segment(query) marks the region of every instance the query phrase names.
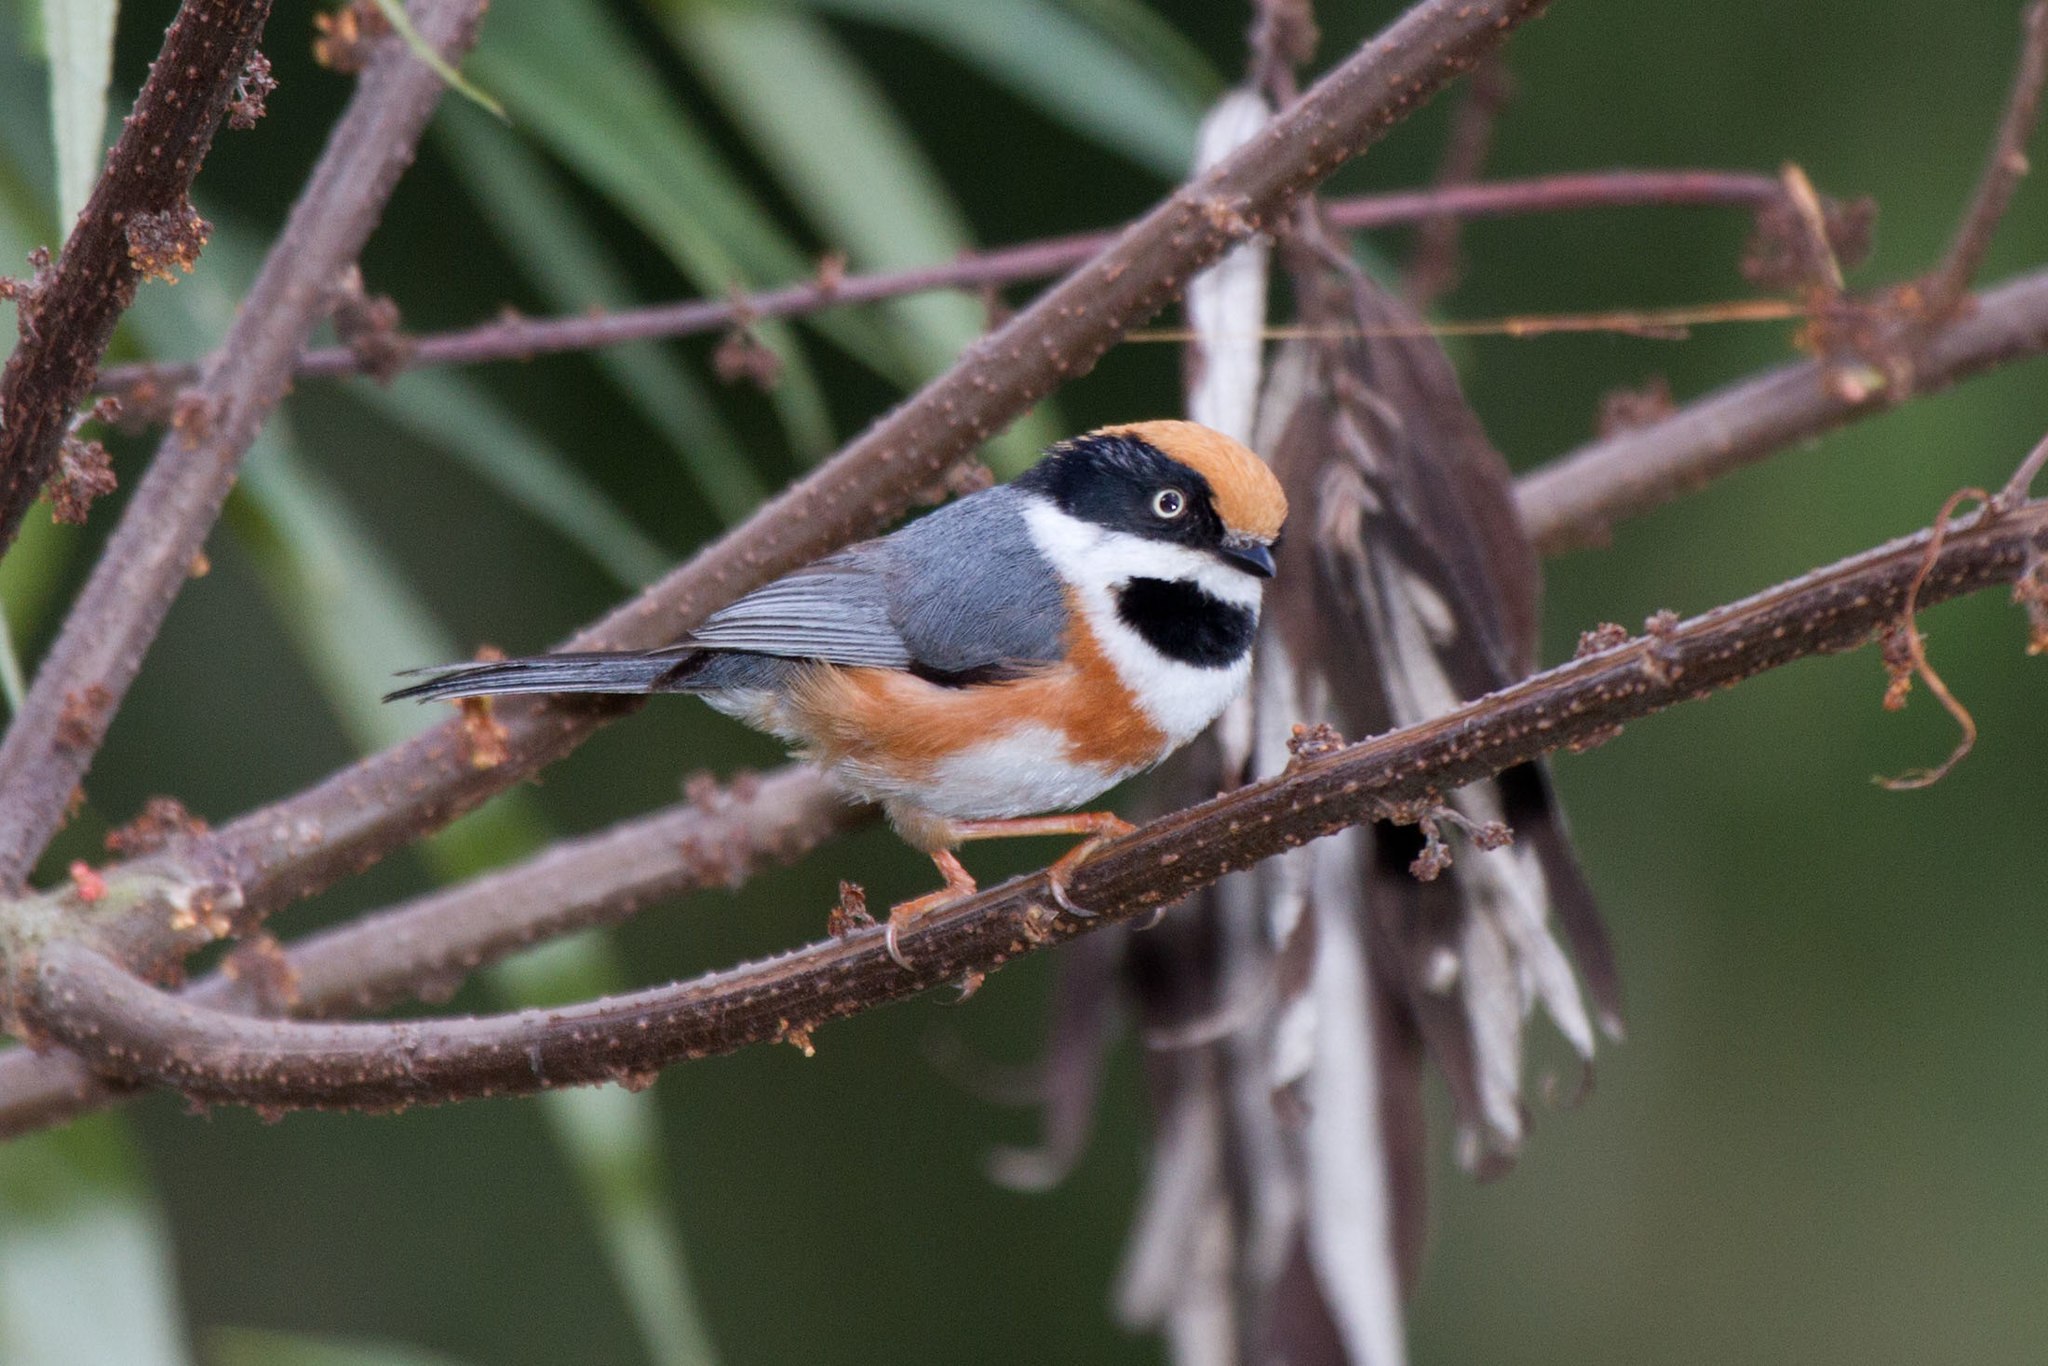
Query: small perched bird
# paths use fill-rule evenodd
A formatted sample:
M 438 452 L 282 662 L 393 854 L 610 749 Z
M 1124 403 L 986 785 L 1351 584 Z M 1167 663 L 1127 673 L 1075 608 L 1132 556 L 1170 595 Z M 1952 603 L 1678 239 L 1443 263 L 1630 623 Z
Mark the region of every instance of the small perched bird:
M 904 840 L 933 857 L 946 885 L 892 909 L 886 945 L 899 964 L 898 931 L 921 913 L 978 889 L 952 850 L 969 840 L 1056 833 L 1089 837 L 1051 867 L 1053 896 L 1072 914 L 1065 878 L 1089 850 L 1133 828 L 1111 813 L 1071 811 L 1176 751 L 1209 725 L 1246 684 L 1263 591 L 1288 506 L 1268 465 L 1237 441 L 1195 423 L 1168 420 L 1109 427 L 1058 444 L 1019 479 L 963 498 L 895 531 L 818 560 L 731 603 L 676 645 L 646 652 L 557 654 L 441 667 L 386 700 L 524 693 L 695 693 L 716 709 L 791 743 L 857 798 L 879 802 Z

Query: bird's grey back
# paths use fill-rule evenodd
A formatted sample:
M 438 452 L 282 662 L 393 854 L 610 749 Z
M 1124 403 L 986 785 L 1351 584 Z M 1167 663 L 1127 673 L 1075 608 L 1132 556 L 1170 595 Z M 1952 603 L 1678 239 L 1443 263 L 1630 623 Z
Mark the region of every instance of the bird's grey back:
M 1000 486 L 956 501 L 882 538 L 857 544 L 771 583 L 713 615 L 693 636 L 692 644 L 712 652 L 686 674 L 689 690 L 778 687 L 795 659 L 914 671 L 943 680 L 972 681 L 1059 660 L 1068 611 L 1059 582 L 1031 539 L 1023 514 L 1028 495 Z

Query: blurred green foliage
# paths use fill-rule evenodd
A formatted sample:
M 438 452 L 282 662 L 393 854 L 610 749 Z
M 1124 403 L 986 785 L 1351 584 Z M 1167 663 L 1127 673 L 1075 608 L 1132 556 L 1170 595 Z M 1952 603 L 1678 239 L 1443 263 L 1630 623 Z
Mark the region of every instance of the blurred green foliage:
M 1631 1032 L 1580 1107 L 1542 1113 L 1520 1170 L 1481 1189 L 1442 1166 L 1433 1256 L 1411 1322 L 1418 1362 L 2034 1361 L 2048 1335 L 2048 1176 L 2034 1154 L 2048 1123 L 2046 675 L 2008 607 L 1989 595 L 1928 614 L 1933 658 L 1983 727 L 1979 752 L 1930 792 L 1887 794 L 1868 781 L 1945 754 L 1953 731 L 1923 696 L 1901 717 L 1878 709 L 1883 675 L 1869 653 L 1808 663 L 1658 718 L 1557 769 L 1631 989 Z M 1020 1197 L 982 1180 L 983 1152 L 1028 1130 L 931 1061 L 940 1044 L 1012 1061 L 1033 1051 L 1049 964 L 1007 970 L 961 1010 L 926 1001 L 825 1030 L 814 1060 L 780 1049 L 675 1068 L 644 1096 L 466 1106 L 399 1117 L 190 1115 L 170 1097 L 0 1152 L 0 1359 L 269 1363 L 685 1361 L 729 1362 L 1154 1360 L 1106 1311 L 1145 1148 L 1136 1058 L 1119 1054 L 1092 1154 L 1064 1188 Z M 454 99 L 363 262 L 415 329 L 787 281 L 832 248 L 875 268 L 1124 220 L 1168 185 L 1203 104 L 1244 61 L 1240 7 L 1122 0 L 565 1 L 496 6 L 468 74 L 510 111 L 510 130 Z M 762 329 L 785 363 L 773 394 L 711 377 L 713 338 L 403 381 L 304 384 L 275 426 L 93 768 L 88 806 L 50 855 L 59 867 L 160 790 L 219 820 L 290 791 L 419 718 L 369 704 L 387 670 L 485 642 L 539 649 L 726 525 L 936 368 L 977 328 L 982 301 L 943 297 Z M 1623 165 L 1805 166 L 1825 190 L 1874 193 L 1883 208 L 1871 283 L 1931 262 L 1977 174 L 2018 36 L 2015 0 L 1809 5 L 1562 0 L 1510 48 L 1519 95 L 1500 128 L 1497 174 Z M 1953 487 L 1998 482 L 2048 423 L 2038 363 L 1866 422 L 1620 529 L 1614 547 L 1550 565 L 1551 659 L 1595 622 L 1701 609 L 1924 523 Z M 1472 226 L 1455 316 L 1650 306 L 1740 295 L 1737 216 L 1639 210 Z M 772 762 L 774 746 L 683 701 L 617 725 L 476 827 L 283 916 L 290 936 L 530 845 L 672 800 L 684 774 Z M 923 888 L 930 870 L 873 831 L 732 893 L 706 893 L 463 992 L 456 1008 L 693 972 L 814 938 L 841 875 L 883 902 Z M 283 6 L 266 44 L 283 85 L 255 132 L 222 135 L 197 196 L 225 232 L 192 281 L 147 289 L 121 354 L 201 355 L 351 87 L 309 61 L 305 10 Z M 1462 345 L 1469 391 L 1500 446 L 1525 467 L 1583 441 L 1602 392 L 1664 373 L 1681 399 L 1786 356 L 1785 328 L 1723 328 L 1674 344 L 1603 336 Z M 48 78 L 22 4 L 0 1 L 0 258 L 12 270 L 57 221 Z M 0 568 L 7 624 L 31 665 L 119 508 L 110 500 L 83 530 L 32 523 Z M 1060 431 L 1176 410 L 1172 348 L 1123 347 L 998 457 Z M 1339 178 L 1345 190 L 1425 181 L 1445 122 L 1435 108 Z M 2048 190 L 2025 184 L 1992 258 L 1993 278 L 2048 259 Z M 141 81 L 171 3 L 130 0 L 119 13 L 113 108 Z M 1385 3 L 1318 5 L 1328 61 L 1397 11 Z M 132 484 L 149 443 L 118 439 L 117 467 Z M 987 873 L 1031 862 L 1030 849 L 980 854 Z

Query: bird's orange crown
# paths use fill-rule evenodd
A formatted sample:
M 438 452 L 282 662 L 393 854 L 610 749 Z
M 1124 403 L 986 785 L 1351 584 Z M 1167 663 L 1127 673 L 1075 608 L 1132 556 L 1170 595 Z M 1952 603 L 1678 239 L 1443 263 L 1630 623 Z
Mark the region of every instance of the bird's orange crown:
M 1281 486 L 1264 460 L 1236 440 L 1199 424 L 1181 420 L 1154 420 L 1101 428 L 1095 435 L 1127 437 L 1144 442 L 1201 474 L 1210 486 L 1215 510 L 1228 529 L 1269 540 L 1278 536 L 1287 515 L 1287 502 Z

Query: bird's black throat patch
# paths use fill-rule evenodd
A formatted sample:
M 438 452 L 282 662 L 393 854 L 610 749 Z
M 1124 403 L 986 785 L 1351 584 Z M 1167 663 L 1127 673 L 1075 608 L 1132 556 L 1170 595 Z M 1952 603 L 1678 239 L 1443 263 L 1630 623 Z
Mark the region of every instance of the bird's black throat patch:
M 1164 655 L 1178 662 L 1204 668 L 1225 668 L 1240 661 L 1250 649 L 1257 622 L 1249 608 L 1219 600 L 1191 581 L 1134 578 L 1117 591 L 1118 617 Z

